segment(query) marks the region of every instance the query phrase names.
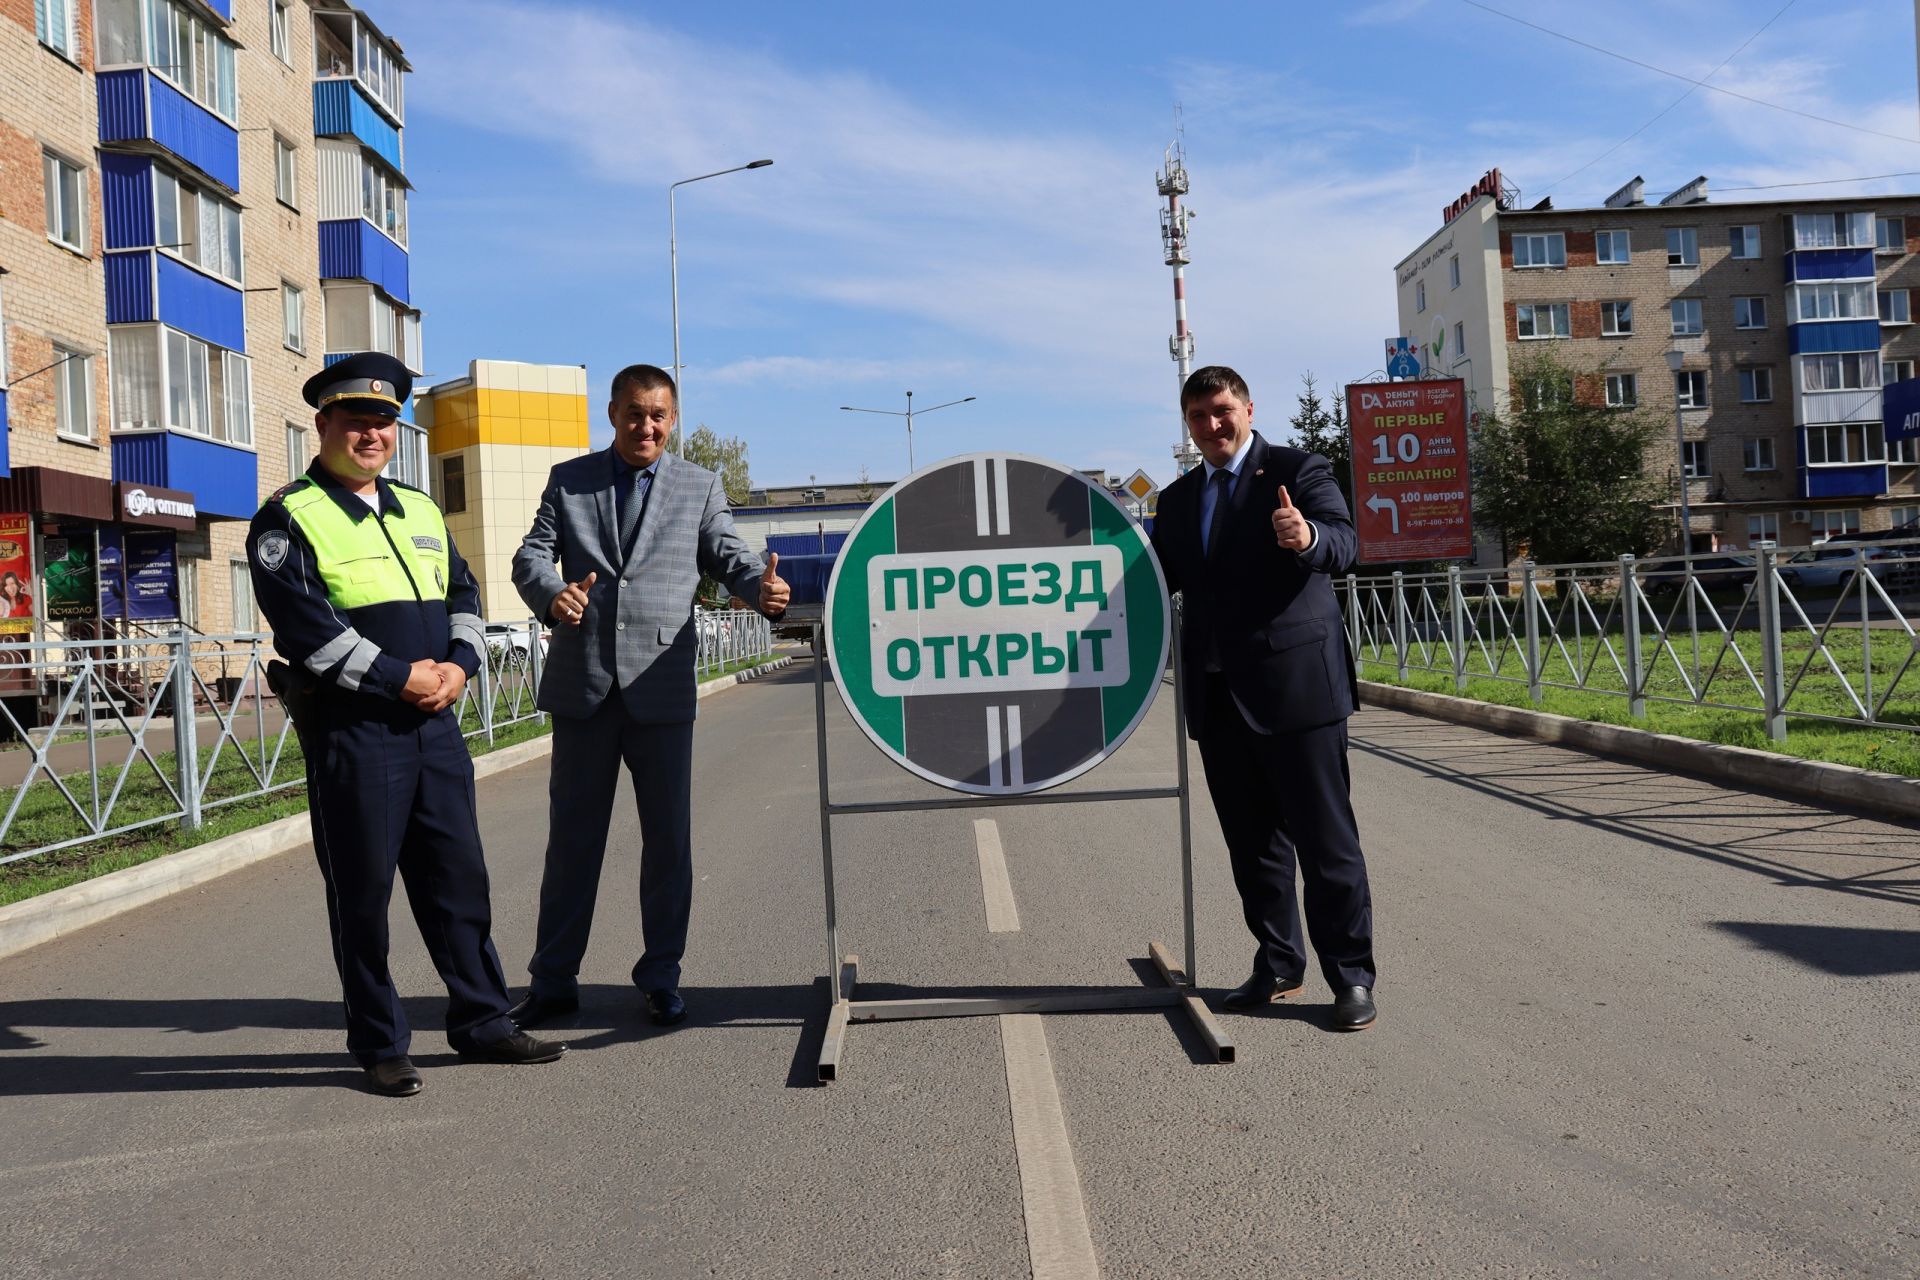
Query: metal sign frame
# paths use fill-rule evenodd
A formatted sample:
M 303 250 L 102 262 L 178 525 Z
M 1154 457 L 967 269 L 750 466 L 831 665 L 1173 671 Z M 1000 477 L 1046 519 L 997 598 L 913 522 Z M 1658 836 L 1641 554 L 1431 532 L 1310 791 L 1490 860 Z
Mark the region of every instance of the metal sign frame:
M 1062 793 L 1051 791 L 1013 795 L 957 795 L 940 799 L 842 803 L 832 800 L 827 745 L 826 657 L 821 623 L 813 625 L 817 768 L 830 1006 L 817 1064 L 817 1079 L 824 1084 L 836 1080 L 850 1023 L 1002 1014 L 1181 1007 L 1220 1063 L 1235 1062 L 1235 1046 L 1195 989 L 1195 942 L 1190 777 L 1184 732 L 1185 690 L 1181 671 L 1178 611 L 1169 607 L 1174 691 L 1176 786 Z M 1168 799 L 1178 801 L 1183 898 L 1184 968 L 1158 940 L 1149 943 L 1149 955 L 1163 985 L 1105 991 L 1045 992 L 1011 997 L 953 997 L 856 1001 L 859 957 L 839 951 L 837 899 L 833 854 L 833 818 L 851 816 L 1057 804 Z

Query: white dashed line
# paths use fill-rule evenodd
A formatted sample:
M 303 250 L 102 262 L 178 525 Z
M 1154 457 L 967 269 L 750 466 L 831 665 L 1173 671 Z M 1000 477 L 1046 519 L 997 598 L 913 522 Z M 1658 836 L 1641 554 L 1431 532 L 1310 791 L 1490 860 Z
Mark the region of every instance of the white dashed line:
M 1098 1280 L 1100 1270 L 1091 1238 L 1076 1167 L 1053 1072 L 1041 1017 L 1035 1014 L 1012 1014 L 999 1016 L 1031 1268 L 1033 1280 Z
M 992 819 L 976 819 L 974 823 L 983 896 L 989 933 L 1020 932 L 1020 921 L 996 821 Z

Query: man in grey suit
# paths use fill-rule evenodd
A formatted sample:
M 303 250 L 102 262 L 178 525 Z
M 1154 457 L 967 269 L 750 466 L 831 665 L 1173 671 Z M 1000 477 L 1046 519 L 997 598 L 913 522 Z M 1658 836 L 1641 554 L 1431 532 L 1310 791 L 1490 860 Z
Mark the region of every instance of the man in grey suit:
M 633 780 L 641 829 L 640 897 L 645 950 L 631 973 L 656 1024 L 671 1025 L 686 1017 L 678 989 L 689 918 L 692 881 L 690 825 L 696 638 L 693 604 L 703 571 L 770 618 L 783 614 L 789 594 L 772 561 L 764 567 L 736 533 L 719 476 L 664 450 L 677 419 L 677 390 L 670 375 L 653 365 L 634 365 L 615 375 L 608 412 L 614 431 L 613 446 L 554 466 L 533 524 L 513 560 L 513 581 L 529 609 L 554 625 L 537 704 L 554 717 L 549 832 L 529 993 L 509 1014 L 525 1027 L 578 1009 L 577 975 L 588 941 L 621 759 Z

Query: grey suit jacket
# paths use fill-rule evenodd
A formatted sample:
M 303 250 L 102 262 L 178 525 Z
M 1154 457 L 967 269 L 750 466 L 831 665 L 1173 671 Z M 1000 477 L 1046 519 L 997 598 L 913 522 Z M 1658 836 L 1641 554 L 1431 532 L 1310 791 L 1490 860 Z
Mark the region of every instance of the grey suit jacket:
M 597 573 L 580 625 L 554 624 L 537 702 L 548 713 L 576 718 L 591 715 L 614 690 L 620 692 L 633 719 L 651 724 L 692 721 L 697 703 L 694 670 L 697 643 L 692 608 L 702 572 L 718 580 L 734 594 L 756 605 L 764 563 L 747 548 L 735 529 L 720 478 L 713 472 L 666 453 L 659 459 L 642 523 L 629 556 L 619 557 L 612 449 L 565 461 L 552 468 L 536 517 L 513 560 L 513 580 L 520 596 L 537 617 L 551 624 L 550 605 L 566 585 Z

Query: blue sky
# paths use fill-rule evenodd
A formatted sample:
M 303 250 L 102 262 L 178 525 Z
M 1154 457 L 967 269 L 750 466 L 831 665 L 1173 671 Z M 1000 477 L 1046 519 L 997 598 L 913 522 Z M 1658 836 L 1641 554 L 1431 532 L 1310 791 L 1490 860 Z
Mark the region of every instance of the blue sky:
M 1676 100 L 1687 86 L 1450 0 L 1331 4 L 636 4 L 571 0 L 371 0 L 369 12 L 407 47 L 414 301 L 425 309 L 431 372 L 458 377 L 472 357 L 586 364 L 603 442 L 602 387 L 625 362 L 671 363 L 667 184 L 765 156 L 776 165 L 679 190 L 680 308 L 686 418 L 746 439 L 756 483 L 898 479 L 907 459 L 900 420 L 838 412 L 839 404 L 892 408 L 979 397 L 915 421 L 916 461 L 992 447 L 1170 481 L 1176 431 L 1170 273 L 1161 260 L 1154 179 L 1181 103 L 1194 209 L 1188 295 L 1200 362 L 1234 364 L 1253 386 L 1259 427 L 1281 436 L 1304 370 L 1331 384 L 1371 372 L 1395 323 L 1392 266 L 1438 225 L 1441 206 L 1495 165 L 1532 200 L 1591 205 L 1636 173 L 1661 193 L 1705 172 L 1715 188 L 1920 171 L 1920 143 L 1864 134 L 1699 90 L 1619 151 L 1574 174 Z M 1901 0 L 1798 0 L 1710 81 L 1729 90 L 1910 139 L 1920 136 L 1912 7 Z M 1683 75 L 1705 76 L 1772 18 L 1784 0 L 1487 0 L 1496 7 Z M 1810 190 L 1812 194 L 1920 189 L 1917 176 Z

